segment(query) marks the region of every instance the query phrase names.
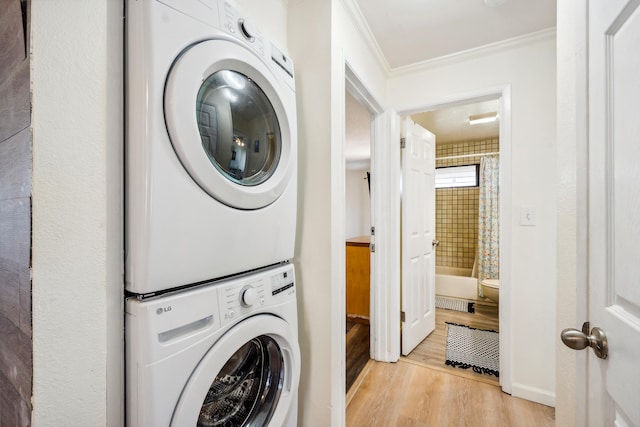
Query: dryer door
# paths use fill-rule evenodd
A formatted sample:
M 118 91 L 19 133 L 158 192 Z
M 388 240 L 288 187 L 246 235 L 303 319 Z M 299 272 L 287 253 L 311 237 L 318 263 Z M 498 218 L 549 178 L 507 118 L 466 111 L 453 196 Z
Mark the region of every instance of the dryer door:
M 220 426 L 282 426 L 292 421 L 288 417 L 297 404 L 295 397 L 300 374 L 299 359 L 299 350 L 296 337 L 288 324 L 278 317 L 270 315 L 259 315 L 250 318 L 237 325 L 212 346 L 197 366 L 183 390 L 171 421 L 171 426 L 176 427 L 188 425 L 201 427 Z
M 282 194 L 292 176 L 295 158 L 295 139 L 289 117 L 295 117 L 295 94 L 250 50 L 236 43 L 225 40 L 208 40 L 193 46 L 184 51 L 174 64 L 166 82 L 164 104 L 165 118 L 171 142 L 180 160 L 190 175 L 204 191 L 222 203 L 237 209 L 259 209 L 272 203 Z

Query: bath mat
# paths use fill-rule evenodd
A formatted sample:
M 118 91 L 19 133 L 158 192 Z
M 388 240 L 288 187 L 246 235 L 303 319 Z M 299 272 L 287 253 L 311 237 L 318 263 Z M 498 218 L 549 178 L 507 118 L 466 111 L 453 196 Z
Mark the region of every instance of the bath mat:
M 436 296 L 435 307 L 439 308 L 457 311 L 471 313 L 475 313 L 474 303 L 461 300 L 444 297 L 440 296 Z
M 464 369 L 472 368 L 474 372 L 492 375 L 499 377 L 499 334 L 494 331 L 482 330 L 447 322 L 448 327 L 445 364 L 451 366 Z

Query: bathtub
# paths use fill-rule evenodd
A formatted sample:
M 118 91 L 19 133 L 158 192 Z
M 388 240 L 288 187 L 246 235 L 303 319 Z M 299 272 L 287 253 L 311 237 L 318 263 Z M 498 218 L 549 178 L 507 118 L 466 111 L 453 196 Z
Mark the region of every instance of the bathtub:
M 469 300 L 479 300 L 477 293 L 477 278 L 472 277 L 472 268 L 461 268 L 440 266 L 436 266 L 436 274 L 435 278 L 436 286 L 436 295 L 458 298 Z

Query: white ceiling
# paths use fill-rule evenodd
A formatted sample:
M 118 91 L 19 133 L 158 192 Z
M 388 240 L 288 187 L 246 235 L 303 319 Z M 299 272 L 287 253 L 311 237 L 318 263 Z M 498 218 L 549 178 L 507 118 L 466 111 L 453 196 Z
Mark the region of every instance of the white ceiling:
M 488 7 L 480 0 L 355 0 L 380 48 L 391 68 L 396 68 L 514 38 L 556 26 L 556 0 L 507 0 L 502 6 Z
M 498 112 L 499 103 L 497 99 L 488 101 L 442 109 L 416 114 L 411 116 L 413 121 L 435 134 L 437 144 L 491 138 L 499 136 L 499 121 L 482 124 L 469 125 L 469 116 L 487 113 Z
M 389 65 L 392 69 L 417 63 L 552 28 L 556 25 L 556 0 L 508 0 L 502 5 L 490 8 L 480 0 L 354 0 L 359 8 Z M 442 143 L 498 136 L 498 121 L 492 124 L 468 126 L 468 115 L 497 111 L 497 100 L 460 106 L 411 116 L 416 122 L 436 134 L 436 143 Z M 353 97 L 347 96 L 346 115 L 346 161 L 351 167 L 362 168 L 370 151 L 369 131 L 370 127 L 368 112 Z
M 490 100 L 481 102 L 434 110 L 412 115 L 410 119 L 436 135 L 436 143 L 439 144 L 499 137 L 499 120 L 491 123 L 473 125 L 469 125 L 469 116 L 493 112 L 498 112 L 499 100 Z M 346 124 L 345 135 L 346 139 L 345 156 L 348 169 L 363 170 L 370 170 L 370 129 L 371 115 L 368 110 L 347 92 L 346 97 Z

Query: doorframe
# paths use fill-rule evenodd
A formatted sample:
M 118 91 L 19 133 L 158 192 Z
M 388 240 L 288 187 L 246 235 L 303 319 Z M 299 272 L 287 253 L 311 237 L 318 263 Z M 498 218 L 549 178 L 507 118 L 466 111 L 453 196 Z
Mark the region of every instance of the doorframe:
M 371 315 L 375 320 L 375 327 L 371 328 L 372 358 L 382 361 L 398 361 L 400 353 L 400 323 L 399 314 L 401 310 L 400 297 L 400 217 L 399 213 L 400 197 L 400 150 L 399 146 L 400 124 L 400 117 L 420 112 L 495 99 L 500 100 L 499 146 L 500 150 L 500 275 L 502 283 L 511 284 L 512 242 L 511 133 L 511 85 L 506 85 L 486 88 L 477 91 L 453 95 L 442 99 L 428 100 L 421 104 L 399 108 L 397 113 L 392 110 L 388 110 L 374 118 L 374 125 L 377 130 L 373 135 L 372 147 L 380 157 L 386 160 L 383 164 L 375 163 L 375 170 L 380 178 L 386 181 L 379 189 L 380 198 L 387 197 L 383 202 L 389 213 L 377 219 L 388 226 L 385 239 L 379 246 L 385 248 L 385 259 L 379 254 L 380 265 L 384 259 L 384 269 L 377 278 L 386 280 L 386 287 L 381 283 L 376 283 L 375 296 L 372 291 Z M 501 286 L 499 318 L 500 326 L 500 384 L 504 392 L 511 394 L 512 390 L 511 368 L 511 297 L 510 286 Z
M 588 127 L 588 2 L 567 2 L 558 5 L 557 46 L 558 67 L 557 78 L 557 131 L 558 157 L 557 168 L 560 181 L 557 211 L 557 238 L 559 243 L 557 256 L 556 327 L 558 335 L 563 328 L 579 328 L 583 321 L 588 320 L 588 229 Z M 560 339 L 556 342 L 556 422 L 560 425 L 588 426 L 589 395 L 587 363 L 590 355 L 588 351 L 569 351 Z
M 399 274 L 388 261 L 391 255 L 396 253 L 395 242 L 392 236 L 390 224 L 395 224 L 400 215 L 395 215 L 386 203 L 392 182 L 386 175 L 390 169 L 387 167 L 389 150 L 387 141 L 388 127 L 385 120 L 388 114 L 359 77 L 347 59 L 344 63 L 345 79 L 345 89 L 370 111 L 372 117 L 370 142 L 371 150 L 370 180 L 371 196 L 370 202 L 371 216 L 371 224 L 376 230 L 372 241 L 376 246 L 376 251 L 371 253 L 370 282 L 370 357 L 375 360 L 388 362 L 396 361 L 398 357 L 393 358 L 386 347 L 385 343 L 394 341 L 395 330 L 389 327 L 386 314 L 394 303 L 394 295 L 389 294 L 390 287 L 384 285 L 397 278 Z M 383 337 L 382 341 L 375 338 Z M 396 249 L 399 251 L 399 242 Z

